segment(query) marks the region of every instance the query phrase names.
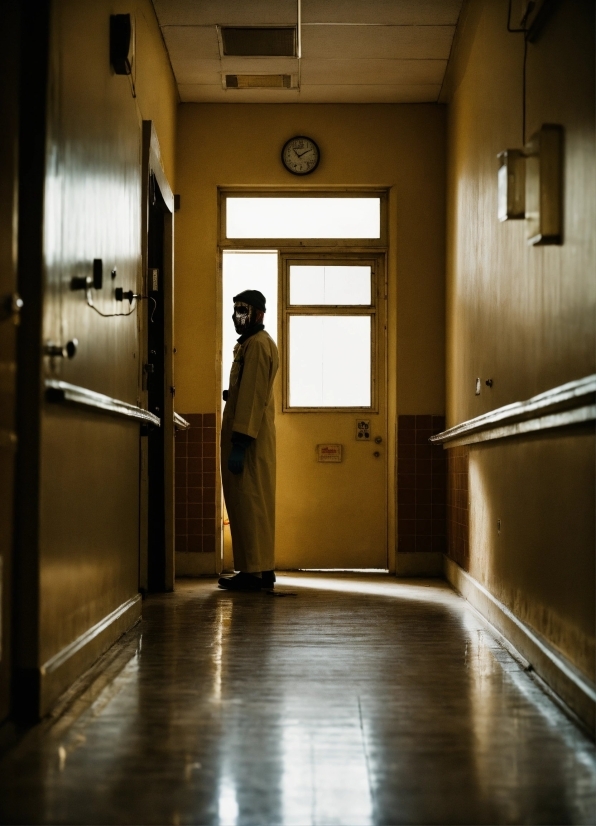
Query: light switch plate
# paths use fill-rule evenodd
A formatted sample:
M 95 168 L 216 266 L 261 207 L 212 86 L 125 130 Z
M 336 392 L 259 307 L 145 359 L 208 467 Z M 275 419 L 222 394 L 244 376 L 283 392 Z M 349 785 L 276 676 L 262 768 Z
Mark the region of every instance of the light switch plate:
M 357 441 L 370 441 L 371 435 L 370 420 L 356 420 L 356 430 L 355 437 Z

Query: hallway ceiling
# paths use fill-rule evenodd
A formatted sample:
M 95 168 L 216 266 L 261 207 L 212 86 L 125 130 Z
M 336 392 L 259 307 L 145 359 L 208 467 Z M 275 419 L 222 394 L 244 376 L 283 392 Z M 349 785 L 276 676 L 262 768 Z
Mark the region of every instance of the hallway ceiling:
M 296 26 L 298 0 L 153 0 L 155 9 L 183 102 L 226 102 L 390 103 L 435 102 L 438 98 L 446 68 L 462 0 L 302 0 L 302 58 L 292 57 L 237 57 L 222 54 L 220 26 Z M 290 75 L 299 88 L 225 88 L 225 75 L 271 75 Z

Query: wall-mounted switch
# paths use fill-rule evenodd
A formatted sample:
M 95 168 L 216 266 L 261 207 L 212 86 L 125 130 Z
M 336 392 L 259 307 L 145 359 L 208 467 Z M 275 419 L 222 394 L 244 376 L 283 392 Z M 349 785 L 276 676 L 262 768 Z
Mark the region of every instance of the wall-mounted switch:
M 476 378 L 475 389 L 475 395 L 478 396 L 481 394 L 481 378 Z
M 103 263 L 102 259 L 93 259 L 93 286 L 95 290 L 101 290 L 103 285 Z
M 525 208 L 528 225 L 527 243 L 531 245 L 562 244 L 562 183 L 563 161 L 563 127 L 552 124 L 544 124 L 539 131 L 535 133 L 526 145 Z

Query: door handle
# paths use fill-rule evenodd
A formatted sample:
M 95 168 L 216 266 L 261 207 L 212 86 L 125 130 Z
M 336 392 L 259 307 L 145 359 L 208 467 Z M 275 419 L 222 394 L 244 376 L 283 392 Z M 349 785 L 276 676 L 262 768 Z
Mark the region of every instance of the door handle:
M 75 357 L 78 347 L 78 341 L 76 338 L 67 342 L 65 346 L 58 345 L 50 341 L 47 341 L 44 346 L 44 354 L 51 357 L 58 357 L 71 359 Z
M 7 294 L 0 299 L 0 321 L 4 321 L 12 319 L 15 324 L 19 323 L 20 312 L 23 306 L 23 301 L 17 292 Z

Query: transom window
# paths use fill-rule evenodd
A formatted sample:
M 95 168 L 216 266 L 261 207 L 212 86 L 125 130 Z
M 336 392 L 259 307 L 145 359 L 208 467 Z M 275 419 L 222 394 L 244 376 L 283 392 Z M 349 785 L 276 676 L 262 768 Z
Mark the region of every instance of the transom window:
M 273 247 L 277 246 L 296 247 L 336 247 L 351 244 L 360 247 L 387 246 L 387 217 L 388 195 L 387 190 L 335 191 L 314 191 L 309 189 L 260 191 L 250 191 L 223 188 L 219 190 L 220 206 L 219 240 L 222 247 Z
M 228 196 L 226 200 L 226 221 L 225 234 L 227 238 L 250 238 L 254 239 L 275 238 L 300 239 L 376 239 L 380 238 L 381 197 L 238 197 Z

